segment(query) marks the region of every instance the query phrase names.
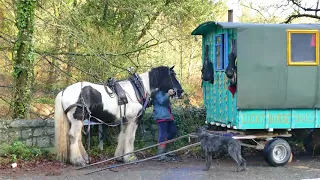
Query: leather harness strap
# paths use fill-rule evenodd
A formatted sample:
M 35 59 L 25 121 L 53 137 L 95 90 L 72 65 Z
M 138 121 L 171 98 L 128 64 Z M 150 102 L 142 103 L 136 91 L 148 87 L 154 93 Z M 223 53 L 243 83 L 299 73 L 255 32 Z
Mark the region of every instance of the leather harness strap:
M 76 107 L 82 107 L 85 105 L 76 103 L 71 105 L 63 112 L 66 114 L 73 108 Z

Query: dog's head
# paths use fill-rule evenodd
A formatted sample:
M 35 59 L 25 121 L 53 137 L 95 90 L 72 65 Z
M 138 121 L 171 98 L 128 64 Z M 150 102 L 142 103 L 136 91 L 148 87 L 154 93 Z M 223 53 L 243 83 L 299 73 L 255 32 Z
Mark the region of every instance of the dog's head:
M 209 126 L 206 125 L 202 126 L 198 128 L 197 129 L 197 135 L 200 137 L 204 136 L 206 133 L 206 129 L 207 131 L 208 127 Z

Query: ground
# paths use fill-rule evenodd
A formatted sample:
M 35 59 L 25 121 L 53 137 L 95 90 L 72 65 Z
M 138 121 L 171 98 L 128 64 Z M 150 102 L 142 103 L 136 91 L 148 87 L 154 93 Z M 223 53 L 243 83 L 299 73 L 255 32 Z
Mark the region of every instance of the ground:
M 204 160 L 191 157 L 186 157 L 182 158 L 178 161 L 169 163 L 159 162 L 152 160 L 145 162 L 139 164 L 116 168 L 111 171 L 109 170 L 105 170 L 87 175 L 84 174 L 106 166 L 94 167 L 81 170 L 75 170 L 75 167 L 70 166 L 66 166 L 56 162 L 44 162 L 34 163 L 13 169 L 3 167 L 0 171 L 0 179 L 37 179 L 41 180 L 52 179 L 77 179 L 81 180 L 96 179 L 124 180 L 128 179 L 133 180 L 138 180 L 142 179 L 151 180 L 169 180 L 173 179 L 194 180 L 210 179 L 229 180 L 235 179 L 242 180 L 254 179 L 255 180 L 264 179 L 273 180 L 271 179 L 284 180 L 305 179 L 320 178 L 320 157 L 302 156 L 295 157 L 292 162 L 283 167 L 271 167 L 265 163 L 261 156 L 246 156 L 245 158 L 248 163 L 248 170 L 245 172 L 235 172 L 236 166 L 234 162 L 229 159 L 223 159 L 219 160 L 219 165 L 217 165 L 216 160 L 213 160 L 212 167 L 209 171 L 206 172 L 202 171 L 204 164 Z

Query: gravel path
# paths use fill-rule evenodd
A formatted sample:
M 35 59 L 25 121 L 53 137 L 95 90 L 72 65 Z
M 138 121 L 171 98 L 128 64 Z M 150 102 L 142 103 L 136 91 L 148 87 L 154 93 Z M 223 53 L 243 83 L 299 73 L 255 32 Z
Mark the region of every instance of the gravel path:
M 81 170 L 74 170 L 74 167 L 69 166 L 59 169 L 47 169 L 44 167 L 38 170 L 37 169 L 26 171 L 21 170 L 23 169 L 9 169 L 4 173 L 0 171 L 0 179 L 37 179 L 41 180 L 50 179 L 73 179 L 84 180 L 97 179 L 120 180 L 171 180 L 204 180 L 208 179 L 231 180 L 235 179 L 242 180 L 246 180 L 250 179 L 255 180 L 274 180 L 295 180 L 320 178 L 320 157 L 300 156 L 295 158 L 291 163 L 284 167 L 269 167 L 260 156 L 256 156 L 252 157 L 245 157 L 248 165 L 248 171 L 236 173 L 236 164 L 232 161 L 228 159 L 223 160 L 219 160 L 219 166 L 214 159 L 210 170 L 206 172 L 202 171 L 204 164 L 204 159 L 199 159 L 189 158 L 183 159 L 177 162 L 165 163 L 155 161 L 151 161 L 129 166 L 117 168 L 112 171 L 106 170 L 88 175 L 84 175 L 85 173 L 97 169 L 97 167 Z

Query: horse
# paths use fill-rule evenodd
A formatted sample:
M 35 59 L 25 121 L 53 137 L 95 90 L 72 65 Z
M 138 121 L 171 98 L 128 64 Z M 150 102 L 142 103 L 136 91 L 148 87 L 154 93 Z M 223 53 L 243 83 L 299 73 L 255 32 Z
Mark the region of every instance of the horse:
M 118 93 L 113 93 L 113 88 L 104 84 L 97 84 L 86 81 L 74 83 L 58 93 L 55 99 L 55 142 L 57 159 L 63 162 L 78 166 L 85 166 L 89 161 L 89 157 L 81 141 L 82 137 L 81 131 L 83 126 L 83 120 L 88 119 L 92 121 L 100 121 L 104 123 L 120 123 L 123 127 L 118 135 L 117 146 L 114 156 L 120 156 L 133 151 L 136 132 L 138 125 L 138 119 L 141 118 L 141 111 L 150 106 L 145 106 L 147 99 L 152 99 L 152 95 L 159 90 L 167 92 L 170 89 L 174 89 L 175 93 L 174 98 L 181 99 L 184 92 L 179 81 L 177 79 L 174 70 L 174 65 L 170 68 L 166 66 L 159 66 L 140 74 L 135 73 L 128 79 L 116 81 L 119 87 L 125 95 L 125 102 L 119 103 L 121 98 Z M 117 159 L 124 162 L 133 162 L 138 158 L 132 153 Z

